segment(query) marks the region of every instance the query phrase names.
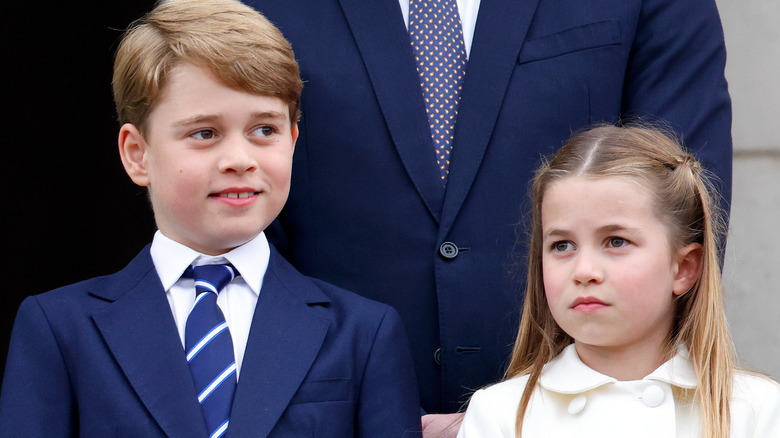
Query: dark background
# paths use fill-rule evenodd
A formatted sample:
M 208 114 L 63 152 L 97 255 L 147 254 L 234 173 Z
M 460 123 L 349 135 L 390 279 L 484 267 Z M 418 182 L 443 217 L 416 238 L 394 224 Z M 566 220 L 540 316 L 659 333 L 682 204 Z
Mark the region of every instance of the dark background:
M 119 270 L 152 238 L 155 228 L 152 214 L 143 188 L 135 186 L 125 174 L 117 153 L 117 124 L 111 91 L 113 54 L 123 29 L 151 8 L 153 0 L 132 1 L 59 2 L 7 2 L 3 26 L 3 129 L 5 142 L 2 173 L 5 194 L 3 250 L 5 263 L 2 273 L 4 299 L 0 305 L 0 369 L 4 370 L 13 321 L 20 303 L 27 296 L 44 292 L 59 286 Z

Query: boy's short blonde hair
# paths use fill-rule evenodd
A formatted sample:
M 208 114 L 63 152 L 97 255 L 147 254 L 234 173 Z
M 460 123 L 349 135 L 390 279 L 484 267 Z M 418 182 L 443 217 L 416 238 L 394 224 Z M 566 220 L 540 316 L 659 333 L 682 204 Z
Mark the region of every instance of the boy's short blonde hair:
M 207 69 L 226 86 L 253 94 L 277 97 L 287 102 L 291 123 L 296 123 L 300 115 L 300 95 L 303 86 L 291 46 L 278 29 L 257 11 L 235 0 L 166 0 L 159 3 L 150 13 L 131 24 L 123 37 L 116 54 L 112 84 L 116 108 L 120 123 L 133 123 L 143 134 L 146 120 L 165 86 L 168 75 L 178 63 L 185 62 Z

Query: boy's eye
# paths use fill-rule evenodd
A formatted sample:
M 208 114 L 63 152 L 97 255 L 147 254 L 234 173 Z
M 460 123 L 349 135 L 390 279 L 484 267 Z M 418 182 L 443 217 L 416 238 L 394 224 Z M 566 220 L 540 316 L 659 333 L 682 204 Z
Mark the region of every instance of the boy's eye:
M 212 130 L 208 129 L 204 129 L 195 132 L 191 134 L 191 138 L 192 137 L 199 140 L 209 140 L 214 138 L 216 133 Z
M 257 128 L 253 131 L 253 134 L 256 135 L 263 137 L 268 137 L 275 133 L 276 131 L 274 127 L 269 125 L 265 125 Z
M 625 239 L 618 237 L 613 237 L 609 238 L 608 243 L 610 247 L 619 248 L 627 245 L 628 243 Z
M 572 242 L 566 241 L 558 241 L 553 243 L 552 247 L 554 251 L 559 252 L 563 252 L 567 251 L 575 249 L 574 248 L 574 244 L 573 246 Z

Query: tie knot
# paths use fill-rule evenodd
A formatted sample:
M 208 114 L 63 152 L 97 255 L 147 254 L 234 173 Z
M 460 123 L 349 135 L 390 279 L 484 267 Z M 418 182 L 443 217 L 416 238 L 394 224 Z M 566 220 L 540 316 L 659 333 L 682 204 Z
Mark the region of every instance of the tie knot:
M 231 281 L 235 278 L 237 274 L 235 268 L 229 264 L 214 264 L 212 265 L 202 265 L 189 268 L 185 274 L 186 277 L 190 270 L 195 282 L 196 293 L 199 294 L 203 292 L 212 292 L 217 294 Z

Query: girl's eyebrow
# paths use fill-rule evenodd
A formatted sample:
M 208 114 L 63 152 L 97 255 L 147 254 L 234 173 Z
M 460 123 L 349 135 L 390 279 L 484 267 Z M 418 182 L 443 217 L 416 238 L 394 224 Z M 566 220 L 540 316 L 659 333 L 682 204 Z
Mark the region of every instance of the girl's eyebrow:
M 640 228 L 619 224 L 608 224 L 610 225 L 605 225 L 598 228 L 597 231 L 601 233 L 621 232 L 631 232 L 640 231 Z
M 605 234 L 603 233 L 624 232 L 633 232 L 640 231 L 640 228 L 634 227 L 615 223 L 617 224 L 609 224 L 601 226 L 595 230 L 597 231 L 595 232 Z M 548 230 L 543 234 L 543 238 L 547 239 L 551 237 L 569 237 L 572 233 L 571 231 L 564 229 L 554 228 L 549 230 Z
M 570 231 L 562 229 L 553 228 L 553 229 L 548 230 L 547 232 L 543 234 L 543 239 L 547 239 L 551 237 L 566 237 L 570 235 L 571 233 Z

